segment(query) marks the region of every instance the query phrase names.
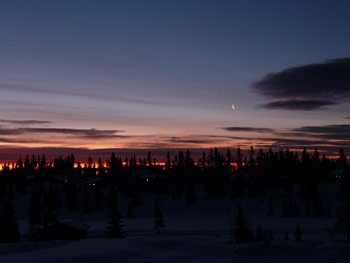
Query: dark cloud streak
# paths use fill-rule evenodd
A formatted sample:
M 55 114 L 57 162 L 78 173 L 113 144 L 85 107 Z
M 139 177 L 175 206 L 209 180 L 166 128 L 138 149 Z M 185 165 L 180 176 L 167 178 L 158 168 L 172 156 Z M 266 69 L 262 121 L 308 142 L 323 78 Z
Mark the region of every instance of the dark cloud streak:
M 8 128 L 0 128 L 0 135 L 11 135 L 34 134 L 56 134 L 73 135 L 85 137 L 99 139 L 97 138 L 116 137 L 125 137 L 127 136 L 117 135 L 115 134 L 124 131 L 118 130 L 109 130 L 87 129 L 82 129 L 60 128 L 16 128 L 12 129 Z
M 194 144 L 202 144 L 215 143 L 221 140 L 216 140 L 200 139 L 186 139 L 177 137 L 173 137 L 168 140 L 172 143 L 177 143 Z
M 20 125 L 36 125 L 45 124 L 49 124 L 52 122 L 50 121 L 33 120 L 12 120 L 4 119 L 0 119 L 0 122 L 3 123 L 13 124 Z
M 320 109 L 325 109 L 326 105 L 327 106 L 338 104 L 332 101 L 311 100 L 310 100 L 280 100 L 272 102 L 262 105 L 260 105 L 261 108 L 272 109 L 296 110 L 302 110 L 306 111 Z
M 338 59 L 328 60 L 323 63 L 310 64 L 286 69 L 280 72 L 267 74 L 264 78 L 253 85 L 254 90 L 267 98 L 282 99 L 282 100 L 271 102 L 264 105 L 265 108 L 274 109 L 301 110 L 316 110 L 324 108 L 324 107 L 341 103 L 350 99 L 350 58 L 342 58 Z
M 267 133 L 274 132 L 274 130 L 270 128 L 265 128 L 247 127 L 222 127 L 221 129 L 232 132 L 252 132 Z
M 315 126 L 305 126 L 295 129 L 293 129 L 293 131 L 302 132 L 314 133 L 319 134 L 350 134 L 350 124 L 335 124 L 335 125 Z

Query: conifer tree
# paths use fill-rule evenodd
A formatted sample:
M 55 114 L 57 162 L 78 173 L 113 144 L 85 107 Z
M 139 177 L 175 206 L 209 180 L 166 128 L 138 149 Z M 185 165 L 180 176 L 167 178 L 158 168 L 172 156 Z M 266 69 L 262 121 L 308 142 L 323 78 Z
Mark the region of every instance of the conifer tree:
M 92 168 L 93 166 L 93 161 L 91 156 L 88 156 L 88 158 L 87 162 L 88 168 Z
M 103 198 L 103 193 L 99 185 L 98 185 L 94 187 L 95 197 L 94 199 L 95 209 L 100 209 L 102 204 Z
M 233 162 L 233 158 L 230 150 L 229 148 L 226 153 L 226 160 L 225 165 L 226 169 L 229 174 L 230 176 L 231 174 L 231 162 Z
M 261 225 L 259 223 L 256 230 L 256 241 L 259 242 L 260 246 L 262 244 L 263 240 L 263 229 Z
M 78 190 L 76 186 L 74 181 L 68 180 L 68 182 L 66 182 L 64 186 L 65 196 L 65 202 L 68 210 L 73 211 L 77 209 L 78 208 L 77 191 Z
M 348 243 L 350 240 L 350 205 L 349 203 L 344 206 L 338 209 L 337 212 L 337 218 L 336 227 L 338 231 L 344 233 L 345 237 L 346 236 Z
M 254 170 L 255 166 L 255 152 L 253 147 L 252 145 L 249 151 L 249 166 L 250 170 Z
M 263 240 L 265 244 L 267 244 L 274 239 L 273 233 L 271 229 L 264 229 L 263 232 Z
M 303 234 L 301 229 L 299 225 L 297 225 L 295 229 L 294 235 L 295 237 L 295 241 L 300 242 L 302 242 L 302 234 Z
M 286 241 L 290 240 L 289 239 L 289 233 L 287 232 L 285 232 L 284 239 Z
M 59 199 L 59 194 L 57 190 L 57 186 L 52 183 L 51 183 L 49 187 L 48 196 L 50 209 L 54 210 L 58 210 L 60 208 L 61 204 L 60 197 Z
M 127 218 L 135 218 L 135 216 L 133 210 L 133 206 L 132 202 L 129 202 L 127 212 Z
M 51 184 L 49 188 L 49 191 L 44 191 L 43 203 L 42 208 L 43 208 L 42 215 L 43 213 L 42 222 L 44 227 L 47 227 L 49 223 L 52 223 L 56 221 L 57 219 L 57 204 L 55 200 L 57 198 L 56 194 L 53 189 L 54 189 L 53 184 Z
M 268 207 L 267 216 L 272 217 L 274 217 L 274 203 L 273 196 L 274 195 L 270 194 L 268 202 Z
M 344 155 L 344 151 L 343 148 L 340 148 L 339 159 L 338 158 L 337 162 L 340 168 L 345 168 L 347 165 L 347 158 L 345 154 Z
M 147 156 L 147 160 L 148 166 L 150 166 L 151 168 L 152 164 L 152 161 L 151 152 L 148 152 Z
M 295 199 L 294 201 L 290 199 L 284 198 L 282 210 L 282 216 L 285 217 L 296 217 L 300 216 L 300 212 L 299 207 Z
M 18 224 L 15 220 L 13 210 L 12 203 L 10 200 L 6 199 L 3 203 L 3 204 L 0 210 L 0 243 L 8 243 L 19 242 L 20 236 L 19 231 L 18 233 L 19 228 Z
M 236 155 L 236 159 L 237 171 L 241 171 L 243 166 L 242 155 L 240 147 L 238 147 L 237 150 Z
M 238 205 L 238 211 L 234 221 L 235 241 L 238 245 L 238 243 L 242 243 L 251 242 L 253 238 L 252 237 L 252 232 L 249 225 L 248 219 L 244 217 L 241 205 Z
M 45 169 L 47 167 L 46 158 L 45 154 L 43 154 L 41 160 L 40 167 L 41 169 Z
M 331 207 L 330 203 L 328 202 L 325 214 L 327 217 L 331 217 L 332 216 Z
M 91 207 L 92 207 L 91 203 L 92 201 L 91 194 L 91 190 L 89 186 L 88 189 L 85 190 L 84 203 L 84 212 L 86 213 L 90 213 L 91 211 Z
M 158 194 L 155 199 L 155 206 L 153 215 L 154 219 L 154 229 L 156 229 L 159 234 L 161 229 L 161 228 L 165 226 L 163 218 L 163 214 L 162 212 L 160 200 Z
M 313 202 L 311 203 L 313 204 L 312 211 L 313 216 L 317 217 L 321 217 L 324 213 L 324 210 L 322 202 L 320 198 L 314 198 Z
M 110 237 L 115 238 L 122 238 L 124 235 L 123 229 L 123 225 L 121 220 L 122 218 L 118 205 L 118 201 L 114 185 L 111 188 L 110 195 L 109 199 L 110 213 L 108 216 L 110 220 L 107 222 L 108 226 L 106 227 L 107 233 Z
M 170 152 L 167 152 L 167 158 L 165 166 L 167 173 L 171 172 L 170 171 L 171 165 L 171 157 Z
M 187 201 L 188 204 L 195 204 L 197 200 L 195 192 L 195 184 L 194 182 L 190 182 L 188 186 Z
M 42 212 L 41 201 L 40 192 L 35 188 L 33 188 L 32 194 L 30 199 L 29 208 L 29 221 L 28 219 L 29 225 L 29 238 L 32 240 L 37 240 L 39 237 L 39 226 L 41 223 L 41 216 Z

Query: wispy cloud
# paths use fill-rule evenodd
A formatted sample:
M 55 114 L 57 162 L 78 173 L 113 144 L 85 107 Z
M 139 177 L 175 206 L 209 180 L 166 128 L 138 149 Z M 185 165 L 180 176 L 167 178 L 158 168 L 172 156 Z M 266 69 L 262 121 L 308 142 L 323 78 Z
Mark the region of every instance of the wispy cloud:
M 349 140 L 350 142 L 350 124 L 333 124 L 335 125 L 314 126 L 305 126 L 298 128 L 292 130 L 292 131 L 302 133 L 299 135 L 304 136 L 322 138 L 329 140 Z
M 14 144 L 18 145 L 19 144 L 25 144 L 42 143 L 46 143 L 47 141 L 45 139 L 41 138 L 27 138 L 29 139 L 23 138 L 17 138 L 0 137 L 0 141 L 1 143 Z M 51 143 L 59 143 L 56 141 L 51 141 Z
M 34 86 L 19 84 L 0 83 L 0 90 L 6 90 L 19 92 L 24 93 L 24 92 L 32 94 L 43 94 L 55 96 L 59 95 L 62 96 L 68 96 L 79 97 L 89 99 L 106 101 L 113 102 L 117 101 L 131 103 L 147 105 L 164 106 L 178 106 L 178 104 L 167 102 L 150 100 L 146 100 L 128 97 L 119 96 L 115 96 L 110 94 L 107 95 L 97 94 L 79 93 L 66 91 L 56 90 L 45 88 L 39 88 Z M 35 103 L 34 106 L 38 106 Z
M 0 135 L 10 135 L 33 134 L 53 134 L 74 135 L 81 136 L 85 137 L 99 139 L 97 138 L 116 137 L 120 137 L 122 136 L 115 133 L 119 133 L 124 131 L 118 130 L 109 130 L 87 129 L 83 129 L 61 128 L 0 128 Z
M 293 131 L 297 131 L 314 133 L 319 134 L 331 134 L 329 133 L 338 134 L 350 134 L 350 124 L 336 124 L 332 125 L 314 126 L 304 126 L 299 128 L 293 129 Z
M 263 108 L 270 109 L 274 109 L 295 110 L 302 110 L 307 111 L 319 109 L 325 109 L 326 106 L 335 105 L 336 103 L 332 101 L 311 100 L 296 100 L 292 99 L 294 100 L 280 100 L 261 105 L 258 106 Z
M 12 120 L 4 119 L 0 119 L 1 124 L 2 123 L 5 123 L 19 125 L 36 125 L 45 124 L 49 124 L 52 122 L 50 121 L 34 120 Z
M 118 130 L 108 130 L 88 129 L 81 129 L 61 128 L 19 128 L 18 131 L 25 133 L 52 133 L 63 134 L 78 135 L 90 137 L 96 137 L 113 136 L 117 133 L 122 132 L 124 131 Z
M 220 140 L 211 140 L 207 138 L 208 139 L 196 139 L 186 138 L 176 137 L 172 137 L 168 140 L 172 143 L 191 144 L 209 144 L 216 143 Z
M 213 138 L 222 138 L 230 140 L 254 140 L 254 138 L 248 137 L 231 136 L 223 135 L 205 135 L 206 137 Z
M 269 133 L 274 132 L 274 130 L 270 128 L 266 128 L 252 127 L 222 127 L 221 129 L 232 132 L 254 132 L 265 133 Z

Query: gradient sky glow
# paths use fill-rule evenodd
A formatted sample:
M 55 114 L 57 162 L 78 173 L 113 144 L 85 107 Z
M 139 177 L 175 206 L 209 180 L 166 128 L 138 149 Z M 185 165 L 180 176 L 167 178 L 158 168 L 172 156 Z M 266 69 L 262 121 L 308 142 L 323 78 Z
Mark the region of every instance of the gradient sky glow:
M 350 104 L 347 96 L 350 91 L 350 80 L 344 79 L 346 89 L 334 92 L 334 97 L 345 97 L 319 108 L 305 110 L 281 108 L 279 103 L 277 109 L 266 104 L 282 99 L 275 94 L 268 97 L 252 87 L 270 73 L 307 65 L 327 63 L 333 59 L 344 59 L 350 57 L 350 1 L 304 1 L 254 1 L 156 0 L 133 1 L 67 0 L 47 1 L 5 0 L 0 2 L 0 92 L 0 158 L 5 159 L 8 151 L 31 153 L 36 148 L 57 149 L 76 148 L 79 154 L 84 149 L 148 149 L 229 147 L 268 146 L 300 149 L 305 146 L 331 152 L 341 146 L 350 154 L 350 136 L 338 136 L 350 132 Z M 310 100 L 309 94 L 297 94 L 296 98 L 288 97 L 292 102 L 296 99 Z M 316 96 L 324 103 L 325 96 L 315 91 Z M 309 129 L 304 126 L 321 127 L 322 131 Z M 237 108 L 234 112 L 231 108 L 233 102 Z

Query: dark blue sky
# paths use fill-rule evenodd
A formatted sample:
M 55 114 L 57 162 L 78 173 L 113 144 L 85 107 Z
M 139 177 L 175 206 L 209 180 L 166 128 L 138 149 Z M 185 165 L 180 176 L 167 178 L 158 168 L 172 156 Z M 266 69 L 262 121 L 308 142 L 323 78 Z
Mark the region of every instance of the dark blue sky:
M 330 59 L 349 57 L 350 47 L 350 1 L 344 1 L 170 1 L 75 1 L 10 1 L 0 2 L 0 89 L 2 95 L 0 101 L 0 118 L 6 120 L 38 120 L 51 122 L 38 124 L 41 128 L 94 129 L 117 131 L 112 137 L 97 138 L 91 143 L 73 133 L 74 143 L 70 142 L 69 147 L 112 148 L 127 147 L 136 148 L 233 146 L 253 144 L 262 145 L 278 144 L 278 142 L 265 142 L 264 138 L 275 138 L 276 134 L 256 132 L 229 131 L 224 127 L 269 127 L 282 134 L 303 126 L 319 126 L 345 124 L 350 122 L 345 117 L 350 115 L 348 103 L 343 101 L 310 110 L 281 108 L 279 103 L 276 108 L 258 107 L 272 100 L 252 88 L 254 83 L 261 80 L 269 73 L 315 63 L 322 63 Z M 16 141 L 16 134 L 4 134 L 0 140 L 3 147 L 68 147 L 59 131 L 48 134 L 46 130 L 25 131 L 27 142 Z M 2 129 L 15 129 L 23 127 L 17 123 L 3 122 Z M 234 112 L 231 108 L 232 102 L 237 106 Z M 31 140 L 40 134 L 41 140 Z

